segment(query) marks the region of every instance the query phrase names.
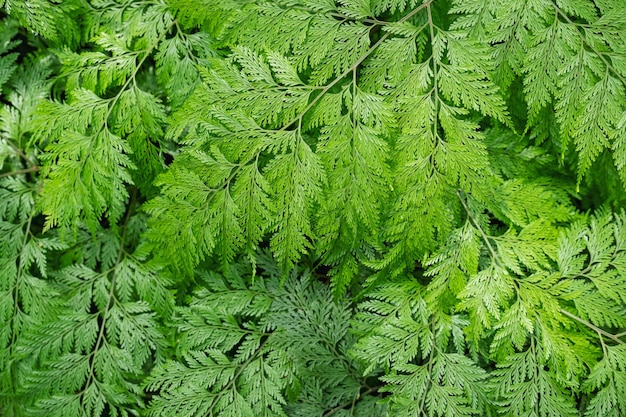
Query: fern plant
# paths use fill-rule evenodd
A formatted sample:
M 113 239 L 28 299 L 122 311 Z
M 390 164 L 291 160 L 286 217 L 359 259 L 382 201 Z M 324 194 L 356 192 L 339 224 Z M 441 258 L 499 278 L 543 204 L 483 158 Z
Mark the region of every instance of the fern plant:
M 328 416 L 624 416 L 626 411 L 626 15 L 622 0 L 272 0 L 268 1 L 112 0 L 5 0 L 0 23 L 0 415 L 65 417 Z

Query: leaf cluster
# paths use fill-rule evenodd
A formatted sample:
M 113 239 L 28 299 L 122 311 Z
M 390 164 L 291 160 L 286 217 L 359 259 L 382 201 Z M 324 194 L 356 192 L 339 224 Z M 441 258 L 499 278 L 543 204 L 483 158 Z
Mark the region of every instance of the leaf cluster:
M 626 415 L 626 15 L 622 0 L 267 0 L 144 0 L 4 0 L 0 17 L 0 415 L 12 417 L 374 416 L 561 416 L 616 417 Z

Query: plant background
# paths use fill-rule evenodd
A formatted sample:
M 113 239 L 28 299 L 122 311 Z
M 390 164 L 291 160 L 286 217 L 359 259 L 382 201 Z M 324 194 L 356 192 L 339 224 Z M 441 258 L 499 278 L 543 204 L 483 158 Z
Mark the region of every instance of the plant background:
M 269 0 L 145 0 L 3 0 L 0 25 L 0 416 L 19 416 L 251 416 L 613 416 L 626 416 L 626 59 L 626 8 L 622 0 Z

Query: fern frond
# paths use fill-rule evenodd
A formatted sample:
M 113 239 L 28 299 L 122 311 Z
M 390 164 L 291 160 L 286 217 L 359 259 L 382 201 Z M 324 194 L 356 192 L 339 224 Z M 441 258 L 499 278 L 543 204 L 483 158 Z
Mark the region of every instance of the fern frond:
M 626 367 L 626 350 L 624 345 L 607 346 L 604 352 L 605 354 L 602 360 L 595 365 L 585 383 L 584 389 L 588 392 L 595 394 L 585 411 L 585 416 L 594 416 L 609 417 L 618 416 L 626 411 L 626 405 L 624 402 L 624 393 L 626 393 L 625 377 Z
M 19 21 L 20 25 L 27 28 L 34 33 L 52 41 L 57 44 L 62 44 L 74 46 L 78 44 L 80 39 L 80 30 L 77 19 L 72 18 L 81 15 L 85 12 L 85 5 L 81 1 L 72 0 L 59 4 L 53 3 L 46 1 L 3 0 L 0 4 L 7 13 L 14 18 Z
M 578 415 L 573 398 L 557 383 L 552 373 L 541 360 L 541 353 L 532 345 L 529 349 L 520 353 L 513 354 L 494 371 L 492 382 L 498 396 L 498 403 L 506 411 L 505 415 L 516 416 L 520 415 L 547 416 L 557 415 L 564 416 L 573 416 Z
M 468 358 L 447 349 L 464 349 L 460 325 L 467 325 L 453 317 L 448 317 L 444 314 L 434 314 L 420 296 L 423 289 L 416 283 L 406 280 L 400 285 L 396 284 L 384 286 L 372 293 L 367 301 L 360 304 L 360 312 L 355 318 L 357 328 L 366 332 L 366 336 L 359 340 L 352 351 L 355 357 L 369 364 L 368 370 L 381 365 L 387 374 L 380 379 L 387 384 L 382 390 L 392 394 L 389 398 L 390 410 L 396 415 L 413 415 L 423 413 L 436 416 L 453 415 L 471 416 L 483 413 L 487 405 L 486 394 L 483 388 L 486 374 Z M 449 324 L 442 327 L 443 321 L 450 319 Z M 440 329 L 436 334 L 432 331 L 436 328 Z
M 159 367 L 147 383 L 147 389 L 156 393 L 148 414 L 152 416 L 164 416 L 174 412 L 187 416 L 194 416 L 198 413 L 218 413 L 225 415 L 275 416 L 300 415 L 305 412 L 325 413 L 345 407 L 382 412 L 383 408 L 374 405 L 375 389 L 361 395 L 366 377 L 361 377 L 361 368 L 348 357 L 347 352 L 354 340 L 348 333 L 349 319 L 352 313 L 347 304 L 334 302 L 329 290 L 314 282 L 306 275 L 299 277 L 294 273 L 281 284 L 279 276 L 270 276 L 249 285 L 236 269 L 232 268 L 223 276 L 213 273 L 203 276 L 205 287 L 197 292 L 189 307 L 179 309 L 177 325 L 181 335 L 177 349 L 179 357 Z M 310 300 L 315 300 L 314 308 L 310 309 Z
M 53 321 L 39 326 L 26 335 L 20 347 L 20 354 L 37 358 L 28 377 L 21 383 L 21 391 L 33 400 L 30 410 L 31 415 L 72 415 L 84 413 L 90 416 L 103 416 L 106 409 L 118 415 L 131 415 L 135 406 L 141 403 L 141 390 L 138 383 L 144 377 L 144 367 L 155 361 L 160 363 L 166 344 L 151 306 L 157 310 L 165 311 L 170 300 L 169 295 L 159 295 L 156 289 L 146 290 L 146 279 L 153 281 L 157 288 L 165 289 L 159 284 L 160 276 L 137 264 L 131 255 L 123 255 L 123 242 L 117 241 L 112 242 L 118 253 L 115 262 L 108 270 L 96 271 L 83 265 L 67 266 L 56 274 L 60 294 L 69 302 Z

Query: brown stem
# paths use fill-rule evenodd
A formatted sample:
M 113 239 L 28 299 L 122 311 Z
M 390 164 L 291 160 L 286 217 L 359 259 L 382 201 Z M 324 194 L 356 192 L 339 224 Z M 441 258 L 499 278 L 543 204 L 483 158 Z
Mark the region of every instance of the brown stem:
M 29 168 L 17 170 L 0 174 L 0 178 L 7 177 L 15 175 L 39 171 L 39 167 L 38 166 L 34 166 Z

